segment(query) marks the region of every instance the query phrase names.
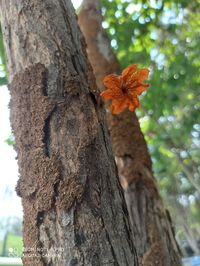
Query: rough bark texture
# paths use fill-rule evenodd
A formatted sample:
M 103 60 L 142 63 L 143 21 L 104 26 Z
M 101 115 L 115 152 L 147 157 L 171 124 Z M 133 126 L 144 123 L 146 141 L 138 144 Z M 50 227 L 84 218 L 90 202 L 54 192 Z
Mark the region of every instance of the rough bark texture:
M 128 208 L 132 223 L 133 237 L 135 241 L 136 249 L 139 256 L 141 266 L 176 266 L 181 265 L 179 249 L 176 242 L 169 213 L 165 210 L 157 189 L 156 183 L 152 171 L 151 161 L 144 138 L 142 133 L 135 113 L 126 111 L 115 117 L 108 112 L 107 118 L 115 156 L 121 181 L 123 187 Z M 96 78 L 98 87 L 103 90 L 102 78 L 109 73 L 115 73 L 119 72 L 119 64 L 111 49 L 109 41 L 107 36 L 101 25 L 102 19 L 98 0 L 84 0 L 79 15 L 79 24 L 86 40 L 89 59 L 92 65 Z
M 23 236 L 25 250 L 23 258 L 24 265 L 56 265 L 60 266 L 65 265 L 73 266 L 78 265 L 138 265 L 137 260 L 130 233 L 128 214 L 122 192 L 117 177 L 116 168 L 104 120 L 104 113 L 98 108 L 95 93 L 96 89 L 92 71 L 86 57 L 85 46 L 79 30 L 73 8 L 69 0 L 14 0 L 0 0 L 0 10 L 2 27 L 10 75 L 11 109 L 11 121 L 16 139 L 20 177 L 17 187 L 17 192 L 21 196 L 24 211 Z

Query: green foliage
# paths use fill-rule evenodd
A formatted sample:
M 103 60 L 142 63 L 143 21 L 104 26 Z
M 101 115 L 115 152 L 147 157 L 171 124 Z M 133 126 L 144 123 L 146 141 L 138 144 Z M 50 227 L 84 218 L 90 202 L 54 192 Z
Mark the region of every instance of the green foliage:
M 0 232 L 3 237 L 1 237 L 0 244 L 0 256 L 4 256 L 9 257 L 9 256 L 14 257 L 21 257 L 22 255 L 22 250 L 23 246 L 22 239 L 22 222 L 21 218 L 13 216 L 11 217 L 2 217 L 0 220 Z
M 5 141 L 9 146 L 14 146 L 15 142 L 15 140 L 14 135 L 10 135 Z
M 8 237 L 6 244 L 6 255 L 7 257 L 11 256 L 16 257 L 20 257 L 22 256 L 23 244 L 22 240 L 22 236 L 15 235 L 13 234 L 9 234 Z M 0 241 L 0 254 L 2 253 L 2 249 L 3 245 L 2 241 Z M 12 253 L 10 252 L 13 251 Z M 13 256 L 12 254 L 13 252 Z
M 7 84 L 7 74 L 6 61 L 4 47 L 3 42 L 3 38 L 1 28 L 0 26 L 0 86 L 3 85 Z
M 102 0 L 102 10 L 105 20 L 102 25 L 107 31 L 111 40 L 111 44 L 120 61 L 122 68 L 134 63 L 138 63 L 141 67 L 145 66 L 150 68 L 150 77 L 148 82 L 152 84 L 145 96 L 142 96 L 142 107 L 137 112 L 140 118 L 140 122 L 152 156 L 155 174 L 158 180 L 162 195 L 169 207 L 173 210 L 176 202 L 181 203 L 181 198 L 185 196 L 188 200 L 187 203 L 193 216 L 195 222 L 190 221 L 192 225 L 200 222 L 200 216 L 197 202 L 200 202 L 200 194 L 189 179 L 185 170 L 185 166 L 194 180 L 200 185 L 200 168 L 199 164 L 200 152 L 200 57 L 199 49 L 200 37 L 200 0 L 178 0 L 174 1 L 168 0 L 153 0 L 149 1 L 139 0 Z

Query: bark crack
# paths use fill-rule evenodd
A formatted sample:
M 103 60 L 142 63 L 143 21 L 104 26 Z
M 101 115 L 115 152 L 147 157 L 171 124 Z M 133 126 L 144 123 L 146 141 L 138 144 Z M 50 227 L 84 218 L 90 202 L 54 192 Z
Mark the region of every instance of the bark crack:
M 37 215 L 37 225 L 38 227 L 43 223 L 44 219 L 44 217 L 45 211 L 39 211 Z
M 49 116 L 45 119 L 44 124 L 43 131 L 44 133 L 42 141 L 43 141 L 44 145 L 44 152 L 46 156 L 50 158 L 51 154 L 51 135 L 50 122 L 53 114 L 56 110 L 56 105 L 50 113 Z
M 114 247 L 113 249 L 112 243 L 110 239 L 109 235 L 105 227 L 104 225 L 104 227 L 106 235 L 106 237 L 110 245 L 111 251 L 114 261 L 114 266 L 120 266 L 117 261 L 118 260 L 115 254 Z

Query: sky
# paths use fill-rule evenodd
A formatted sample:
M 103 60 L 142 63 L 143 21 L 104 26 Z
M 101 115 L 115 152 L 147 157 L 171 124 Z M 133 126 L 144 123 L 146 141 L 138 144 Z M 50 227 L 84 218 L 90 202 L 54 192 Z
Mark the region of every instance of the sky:
M 75 9 L 77 9 L 80 5 L 82 1 L 83 0 L 72 0 L 72 2 L 74 6 Z
M 5 141 L 11 134 L 11 130 L 9 118 L 9 112 L 8 105 L 10 97 L 8 90 L 6 86 L 0 86 L 0 124 L 2 127 L 0 131 L 0 170 L 1 168 L 0 177 L 0 216 L 20 216 L 22 212 L 20 201 L 20 198 L 16 196 L 14 189 L 18 178 L 18 169 L 17 162 L 15 158 L 16 157 L 16 153 L 13 148 L 13 147 L 8 145 Z
M 18 168 L 16 157 L 16 153 L 13 148 L 13 147 L 8 145 L 5 141 L 11 134 L 11 130 L 9 118 L 9 110 L 8 106 L 10 99 L 10 95 L 8 90 L 6 86 L 0 86 L 0 124 L 2 127 L 0 130 L 0 167 L 1 171 L 0 172 L 0 217 L 17 216 L 22 217 L 22 212 L 21 199 L 16 195 L 15 188 L 17 181 L 19 177 Z M 76 10 L 81 4 L 82 0 L 75 0 L 71 2 L 73 3 Z

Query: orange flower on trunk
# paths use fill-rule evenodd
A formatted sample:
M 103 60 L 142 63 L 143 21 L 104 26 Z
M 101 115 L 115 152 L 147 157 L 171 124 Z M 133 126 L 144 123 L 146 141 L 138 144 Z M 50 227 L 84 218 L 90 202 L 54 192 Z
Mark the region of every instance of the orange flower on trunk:
M 107 90 L 100 93 L 101 97 L 105 100 L 112 100 L 111 108 L 110 109 L 113 114 L 117 114 L 121 113 L 124 109 L 128 108 L 132 112 L 140 105 L 139 101 L 138 96 L 148 88 L 151 85 L 142 83 L 148 78 L 149 70 L 145 68 L 137 70 L 137 64 L 133 64 L 128 67 L 124 70 L 120 76 L 113 74 L 108 75 L 104 78 L 103 82 Z

